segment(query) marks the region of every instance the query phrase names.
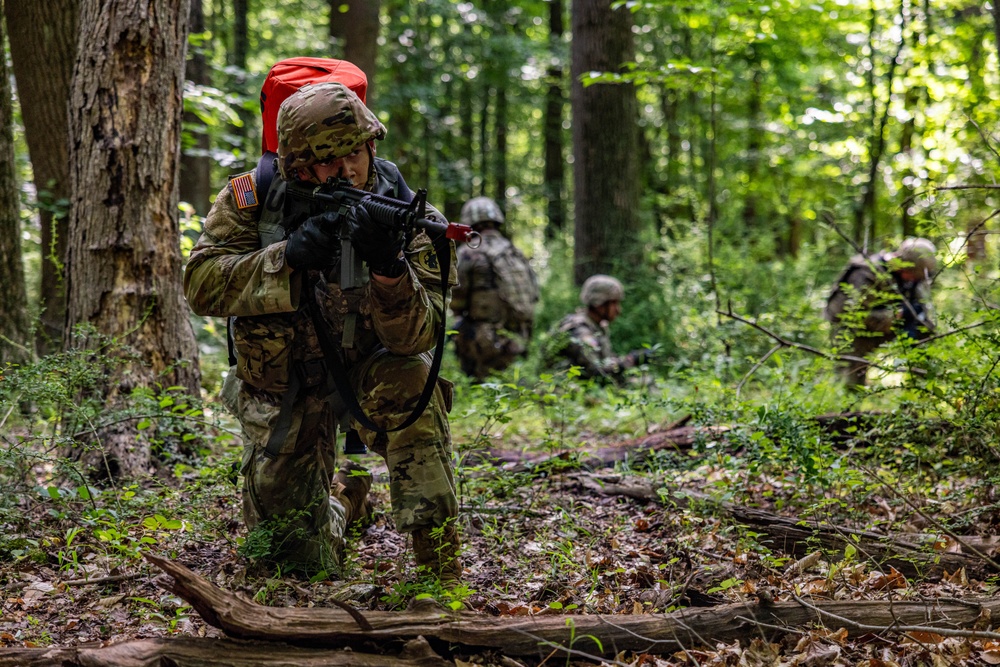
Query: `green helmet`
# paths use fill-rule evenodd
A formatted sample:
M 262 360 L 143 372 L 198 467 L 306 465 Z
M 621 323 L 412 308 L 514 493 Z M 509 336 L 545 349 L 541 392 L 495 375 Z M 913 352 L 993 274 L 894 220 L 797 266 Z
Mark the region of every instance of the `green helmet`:
M 624 297 L 624 290 L 622 284 L 616 279 L 607 275 L 598 274 L 590 277 L 583 284 L 580 295 L 581 302 L 587 307 L 595 308 L 612 301 L 622 301 Z
M 493 200 L 487 197 L 476 197 L 466 202 L 461 211 L 460 222 L 463 224 L 473 226 L 480 223 L 491 222 L 501 225 L 505 222 L 504 215 L 497 203 Z
M 386 134 L 386 129 L 355 93 L 342 84 L 333 82 L 304 85 L 284 101 L 279 108 L 277 119 L 279 168 L 280 175 L 287 180 L 293 177 L 297 169 L 311 166 L 317 163 L 347 155 L 358 146 L 374 139 L 382 140 Z
M 912 264 L 913 267 L 926 276 L 933 272 L 936 267 L 936 248 L 932 242 L 925 238 L 912 237 L 904 240 L 892 255 L 896 259 Z

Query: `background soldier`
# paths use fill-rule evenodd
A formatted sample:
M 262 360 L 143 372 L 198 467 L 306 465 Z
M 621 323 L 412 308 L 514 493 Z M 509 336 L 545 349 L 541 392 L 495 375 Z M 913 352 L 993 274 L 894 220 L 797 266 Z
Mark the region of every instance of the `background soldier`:
M 624 288 L 618 280 L 610 276 L 598 274 L 587 279 L 581 288 L 580 299 L 585 307 L 568 315 L 550 331 L 543 356 L 543 363 L 549 369 L 558 371 L 578 366 L 584 378 L 600 378 L 617 382 L 622 382 L 624 371 L 649 360 L 649 350 L 635 350 L 623 356 L 613 355 L 608 326 L 621 314 L 621 303 L 624 298 Z
M 304 86 L 282 103 L 278 115 L 278 173 L 266 192 L 258 192 L 255 171 L 235 176 L 217 197 L 184 275 L 186 297 L 196 314 L 231 318 L 236 361 L 223 388 L 223 399 L 240 420 L 243 432 L 243 516 L 249 528 L 264 525 L 271 535 L 271 556 L 296 570 L 337 572 L 347 523 L 364 515 L 371 476 L 349 465 L 335 473 L 336 403 L 321 337 L 335 342 L 363 411 L 384 428 L 391 428 L 406 419 L 429 374 L 429 354 L 447 302 L 431 240 L 421 231 L 405 249 L 402 233 L 368 217 L 359 205 L 347 216 L 332 212 L 294 220 L 282 205 L 290 180 L 321 184 L 332 178 L 347 178 L 354 187 L 405 200 L 413 197 L 394 164 L 374 157 L 374 141 L 385 137 L 385 128 L 352 91 L 337 82 Z M 395 527 L 412 535 L 416 562 L 452 586 L 461 576 L 456 520 L 458 507 L 451 465 L 451 443 L 446 411 L 450 406 L 450 384 L 441 380 L 421 417 L 405 430 L 379 436 L 353 422 L 364 442 L 387 461 Z M 369 267 L 362 286 L 338 285 L 342 229 L 345 224 L 353 250 Z
M 839 342 L 849 342 L 852 356 L 865 358 L 882 344 L 902 334 L 918 340 L 932 333 L 934 327 L 930 312 L 930 278 L 936 267 L 936 249 L 932 242 L 924 238 L 906 238 L 895 251 L 883 252 L 868 257 L 855 255 L 837 280 L 824 311 L 825 318 L 832 323 L 832 337 Z M 839 369 L 850 388 L 865 385 L 868 364 L 861 360 L 845 362 Z
M 540 298 L 537 278 L 527 259 L 498 229 L 506 219 L 496 202 L 486 197 L 477 197 L 466 202 L 461 213 L 461 222 L 472 226 L 481 236 L 481 242 L 475 249 L 467 244 L 460 247 L 458 254 L 459 285 L 455 288 L 451 305 L 453 313 L 457 316 L 455 346 L 463 372 L 478 381 L 485 379 L 489 372 L 506 369 L 516 358 L 526 356 L 533 326 L 535 306 Z

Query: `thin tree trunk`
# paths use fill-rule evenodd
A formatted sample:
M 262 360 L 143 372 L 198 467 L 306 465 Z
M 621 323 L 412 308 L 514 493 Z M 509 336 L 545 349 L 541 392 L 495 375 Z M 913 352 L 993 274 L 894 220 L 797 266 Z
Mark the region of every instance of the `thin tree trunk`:
M 90 323 L 99 335 L 112 337 L 134 349 L 143 362 L 130 364 L 121 384 L 104 388 L 109 406 L 115 406 L 135 387 L 180 386 L 194 396 L 200 391 L 197 351 L 186 304 L 181 295 L 179 232 L 177 208 L 184 55 L 186 49 L 188 0 L 94 0 L 82 7 L 79 57 L 72 90 L 70 124 L 72 136 L 77 137 L 70 154 L 73 199 L 70 218 L 67 263 L 67 332 L 80 323 Z M 149 458 L 135 451 L 135 431 L 125 428 L 104 435 L 105 450 L 124 474 L 146 472 Z M 81 341 L 86 345 L 97 343 L 88 336 Z
M 22 261 L 19 193 L 17 179 L 13 130 L 13 108 L 9 74 L 5 57 L 0 62 L 0 255 L 5 259 L 0 264 L 0 368 L 9 363 L 21 364 L 30 359 L 30 332 L 24 273 Z M 6 54 L 6 37 L 5 22 L 0 16 L 0 52 Z
M 185 111 L 183 123 L 189 127 L 192 134 L 193 144 L 187 147 L 182 157 L 180 176 L 180 198 L 191 205 L 197 215 L 205 216 L 210 208 L 210 198 L 213 193 L 211 178 L 210 142 L 206 127 L 196 114 Z M 205 44 L 192 50 L 186 64 L 185 73 L 186 79 L 196 85 L 206 86 L 211 84 L 205 54 Z M 190 33 L 205 33 L 205 25 L 202 0 L 191 0 L 189 23 Z
M 373 108 L 375 75 L 377 71 L 378 39 L 381 27 L 379 18 L 382 0 L 329 0 L 329 33 L 334 53 L 357 66 L 366 74 L 368 81 L 366 100 L 368 106 Z
M 868 75 L 872 109 L 871 114 L 871 134 L 869 140 L 869 159 L 867 180 L 862 189 L 862 196 L 855 208 L 854 241 L 862 245 L 868 236 L 875 237 L 878 232 L 876 228 L 877 184 L 881 161 L 885 150 L 886 132 L 891 105 L 892 91 L 896 68 L 906 42 L 905 37 L 905 13 L 901 10 L 900 41 L 896 52 L 889 62 L 888 70 L 885 77 L 886 98 L 881 116 L 877 113 L 878 103 L 875 93 L 875 48 L 874 39 L 877 26 L 877 11 L 873 2 L 869 38 L 871 65 Z
M 39 204 L 41 255 L 42 259 L 39 285 L 40 315 L 35 344 L 38 353 L 43 355 L 58 350 L 63 339 L 66 313 L 66 297 L 63 267 L 66 260 L 68 202 L 70 198 L 68 104 L 77 38 L 79 0 L 6 0 L 5 7 L 14 72 L 17 82 L 17 90 Z
M 564 135 L 563 124 L 565 103 L 563 57 L 564 9 L 562 0 L 550 0 L 549 5 L 549 52 L 550 64 L 546 72 L 547 85 L 544 121 L 544 188 L 548 223 L 546 227 L 546 237 L 550 239 L 555 238 L 564 230 L 566 214 L 565 195 L 565 174 Z
M 507 166 L 508 101 L 505 81 L 500 83 L 496 90 L 496 113 L 494 130 L 495 142 L 495 147 L 493 155 L 496 192 L 494 198 L 501 210 L 506 214 L 506 197 L 508 173 Z M 510 231 L 509 225 L 506 231 Z

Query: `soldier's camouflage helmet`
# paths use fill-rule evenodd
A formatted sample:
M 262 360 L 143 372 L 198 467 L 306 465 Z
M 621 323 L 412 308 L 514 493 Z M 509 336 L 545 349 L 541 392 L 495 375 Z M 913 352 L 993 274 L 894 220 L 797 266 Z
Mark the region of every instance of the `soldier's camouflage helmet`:
M 616 279 L 607 275 L 597 274 L 588 278 L 582 286 L 580 296 L 581 301 L 586 307 L 596 308 L 610 301 L 622 301 L 624 297 L 624 290 L 622 284 Z
M 925 275 L 932 273 L 936 267 L 936 248 L 932 242 L 925 238 L 913 237 L 904 240 L 892 254 L 892 256 L 904 262 L 911 263 L 913 267 Z
M 502 225 L 505 221 L 504 215 L 497 203 L 493 200 L 487 197 L 476 197 L 466 202 L 462 209 L 460 219 L 461 224 L 470 225 L 475 225 L 479 223 L 492 222 L 498 225 Z
M 284 100 L 279 109 L 277 118 L 279 171 L 284 179 L 290 179 L 298 168 L 308 167 L 319 162 L 347 155 L 357 146 L 374 139 L 380 140 L 385 137 L 386 129 L 355 93 L 341 83 L 324 82 L 304 86 Z

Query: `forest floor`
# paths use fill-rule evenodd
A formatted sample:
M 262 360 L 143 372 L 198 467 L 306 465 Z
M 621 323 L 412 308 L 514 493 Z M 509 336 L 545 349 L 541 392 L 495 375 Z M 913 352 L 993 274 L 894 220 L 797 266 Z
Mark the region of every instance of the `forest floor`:
M 962 571 L 909 577 L 852 549 L 817 548 L 811 560 L 784 550 L 762 530 L 741 524 L 711 503 L 674 503 L 681 494 L 707 494 L 742 507 L 819 520 L 831 526 L 896 534 L 932 534 L 938 537 L 928 549 L 957 550 L 938 522 L 962 516 L 962 534 L 992 536 L 1000 523 L 1000 502 L 978 479 L 954 473 L 885 485 L 875 478 L 814 488 L 794 472 L 779 478 L 753 471 L 759 463 L 721 438 L 709 438 L 698 445 L 630 455 L 610 467 L 590 469 L 572 454 L 517 464 L 521 445 L 505 444 L 507 462 L 489 461 L 459 467 L 466 587 L 448 593 L 417 579 L 405 536 L 395 531 L 388 507 L 387 471 L 376 456 L 361 457 L 377 476 L 373 491 L 379 502 L 375 521 L 351 542 L 344 579 L 301 580 L 255 565 L 237 551 L 245 532 L 240 519 L 240 493 L 230 474 L 239 453 L 234 445 L 202 467 L 177 466 L 172 475 L 103 491 L 90 497 L 42 486 L 20 500 L 18 522 L 8 520 L 0 551 L 1 606 L 0 647 L 70 647 L 154 637 L 223 637 L 183 600 L 165 591 L 155 580 L 160 571 L 139 556 L 144 549 L 183 564 L 225 590 L 271 607 L 325 607 L 340 599 L 361 610 L 404 610 L 415 598 L 433 596 L 443 604 L 496 617 L 572 615 L 643 615 L 738 602 L 783 601 L 805 596 L 812 600 L 953 600 L 997 595 L 997 577 L 975 578 Z M 945 665 L 1000 664 L 1000 641 L 966 636 L 851 629 L 831 620 L 825 624 L 781 630 L 750 627 L 743 639 L 654 654 L 624 652 L 602 663 L 621 665 Z M 504 656 L 498 651 L 468 652 L 459 647 L 446 657 L 457 665 L 595 664 L 597 657 L 559 655 L 541 646 L 536 656 Z M 623 481 L 653 490 L 652 498 L 600 492 Z M 610 436 L 581 434 L 587 449 L 630 445 Z M 394 648 L 367 646 L 372 652 Z

